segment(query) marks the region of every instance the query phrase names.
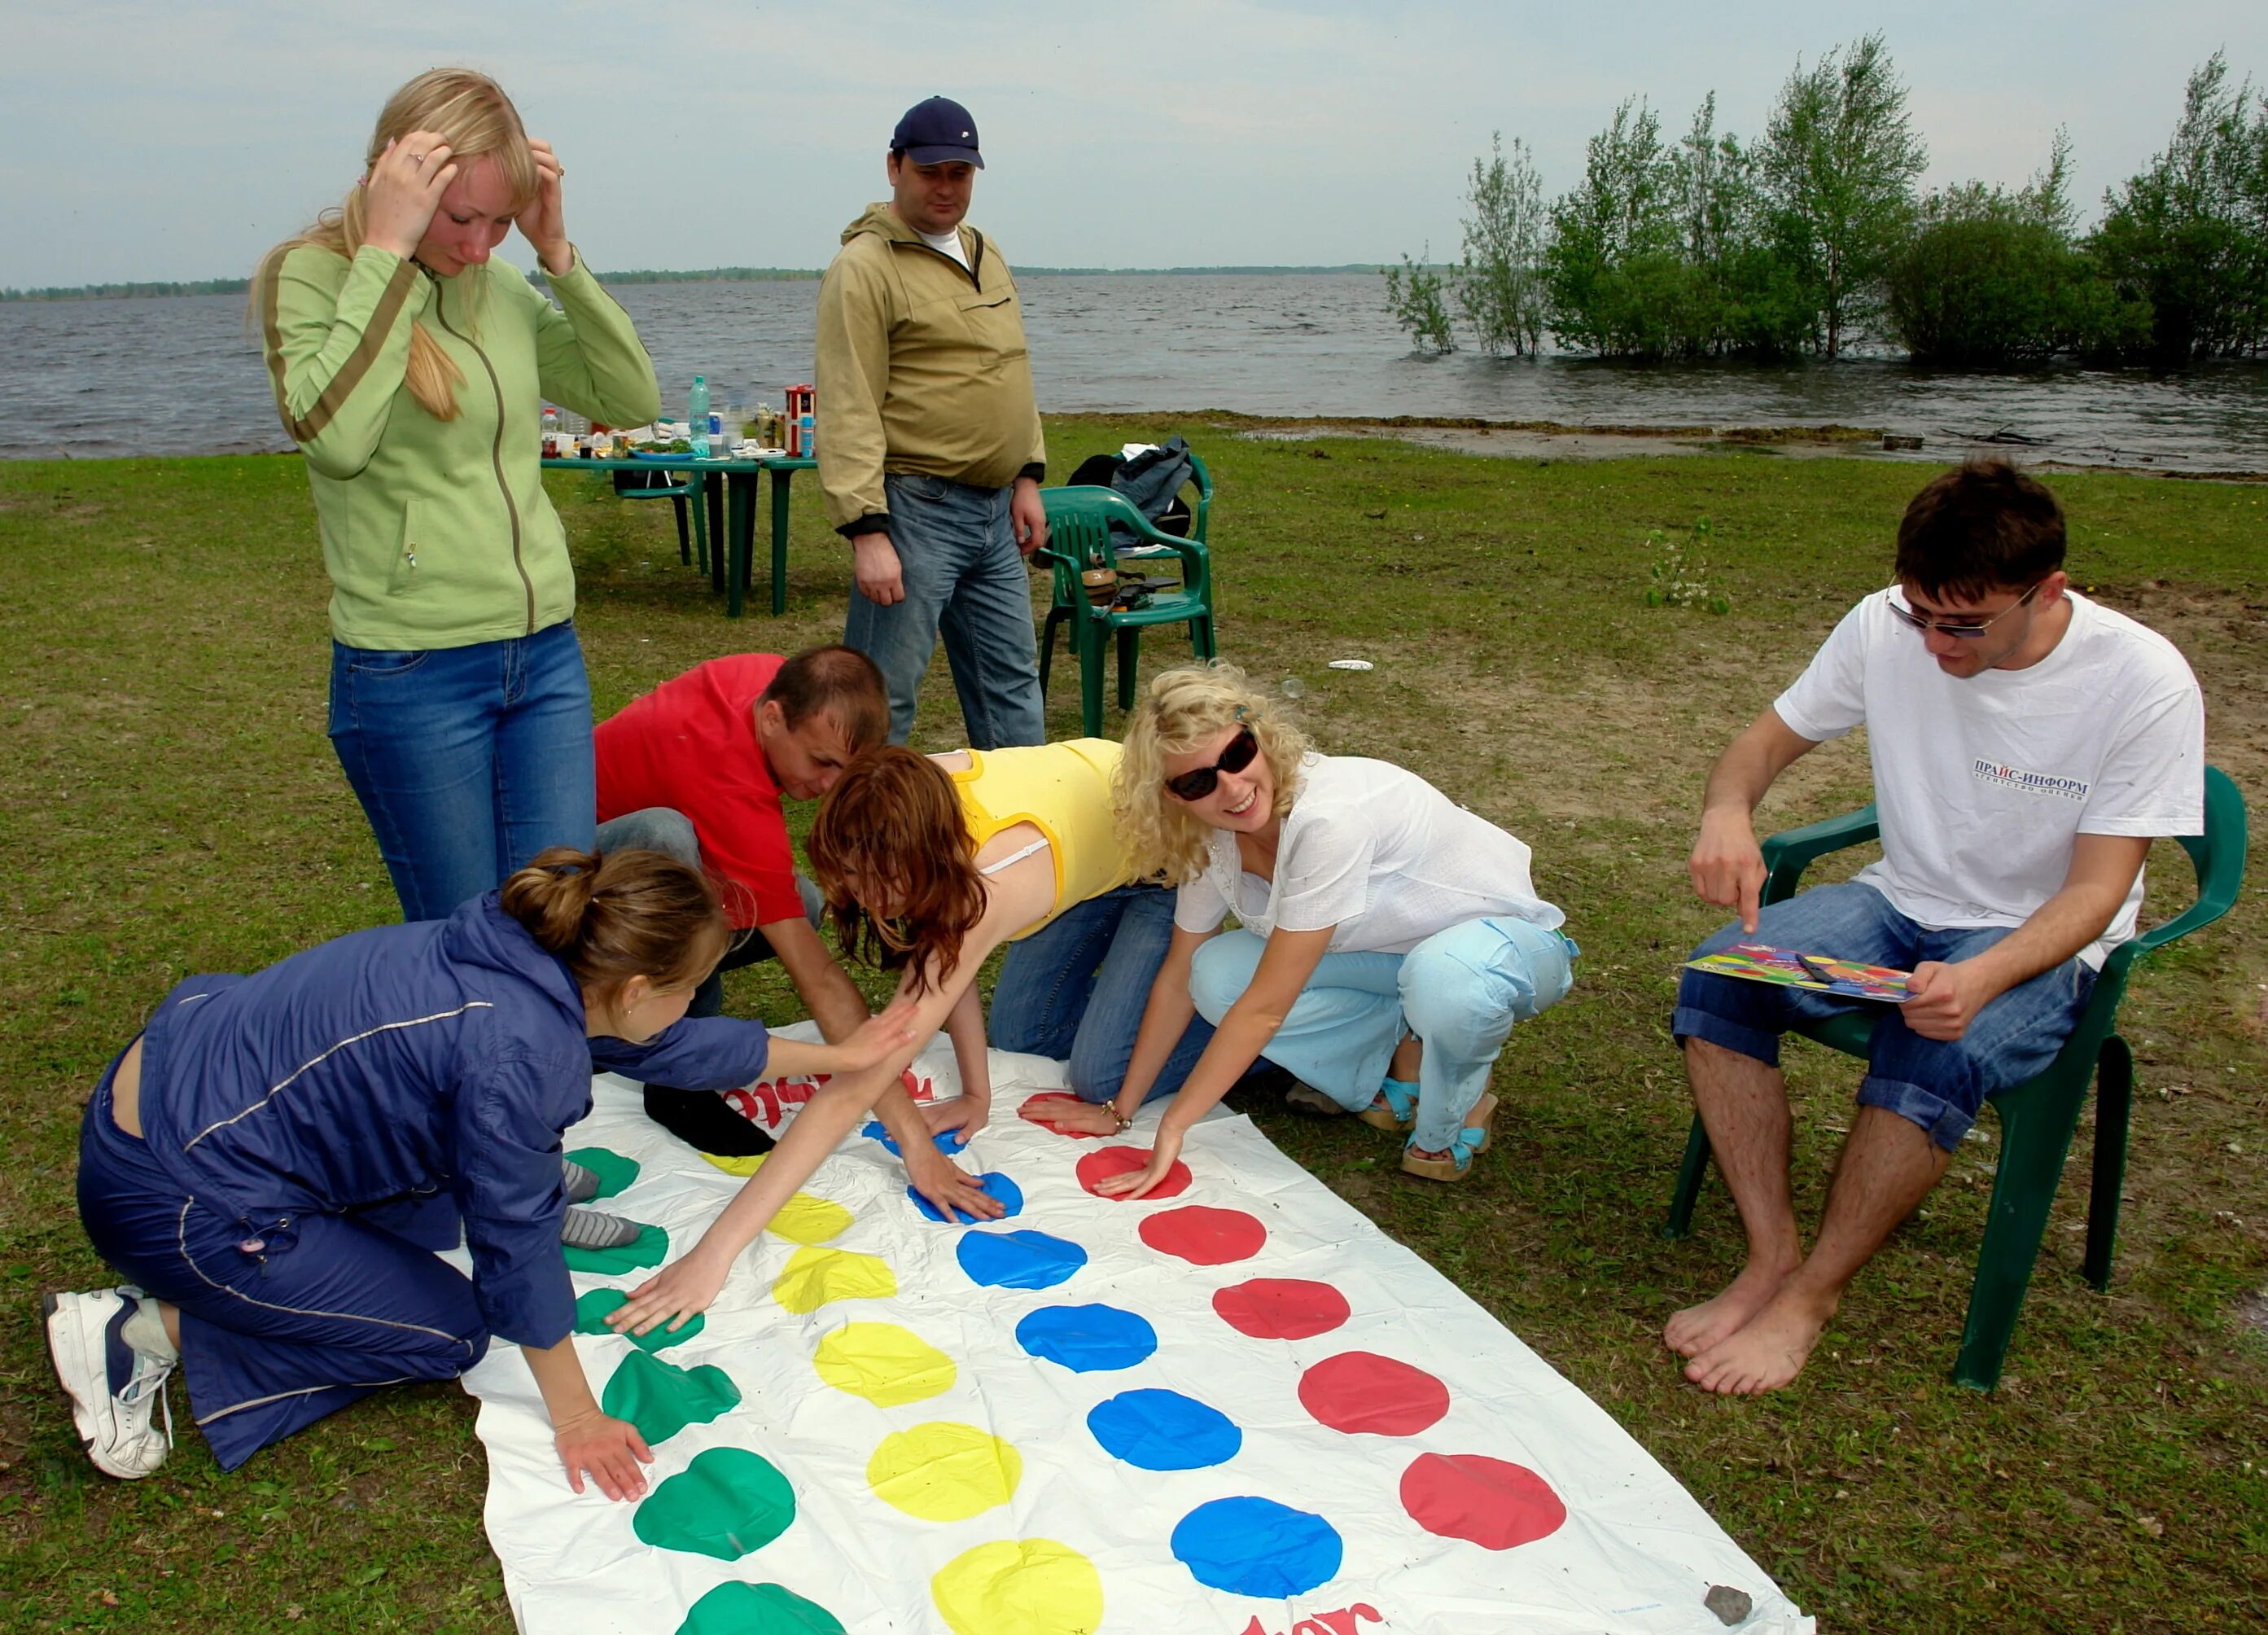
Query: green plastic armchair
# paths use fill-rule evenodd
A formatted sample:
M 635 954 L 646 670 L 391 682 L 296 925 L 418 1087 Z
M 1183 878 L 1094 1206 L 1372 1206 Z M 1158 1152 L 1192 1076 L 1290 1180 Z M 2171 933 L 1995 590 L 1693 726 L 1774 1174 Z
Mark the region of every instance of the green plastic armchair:
M 2044 1234 L 2045 1225 L 2090 1081 L 2098 1094 L 2083 1274 L 2096 1291 L 2106 1289 L 2112 1264 L 2135 1086 L 2131 1050 L 2115 1030 L 2117 1012 L 2136 960 L 2221 917 L 2237 899 L 2246 855 L 2248 824 L 2242 797 L 2226 772 L 2205 769 L 2204 834 L 2179 838 L 2196 871 L 2198 898 L 2183 913 L 2113 949 L 2105 961 L 2078 1025 L 2054 1062 L 2043 1073 L 1991 1099 L 2003 1129 L 1999 1160 L 1953 1380 L 1977 1390 L 1995 1388 Z M 1876 810 L 1872 805 L 1845 816 L 1776 835 L 1763 843 L 1768 877 L 1762 900 L 1768 904 L 1793 895 L 1806 867 L 1818 858 L 1878 837 Z M 1685 1236 L 1712 1150 L 1701 1120 L 1695 1117 L 1662 1235 Z M 1800 1031 L 1846 1055 L 1865 1058 L 1875 1019 L 1860 1012 L 1840 1015 Z
M 1040 675 L 1043 694 L 1049 679 L 1057 631 L 1066 625 L 1080 666 L 1084 733 L 1093 738 L 1102 733 L 1105 650 L 1114 637 L 1117 652 L 1119 709 L 1133 707 L 1140 631 L 1147 626 L 1186 622 L 1194 656 L 1208 659 L 1217 654 L 1210 553 L 1200 537 L 1185 539 L 1160 531 L 1123 496 L 1108 488 L 1083 486 L 1042 490 L 1049 544 L 1033 556 L 1052 570 L 1052 596 L 1041 641 Z M 1114 524 L 1120 534 L 1179 557 L 1182 576 L 1179 586 L 1148 591 L 1132 605 L 1096 605 L 1085 594 L 1080 573 L 1090 565 L 1118 566 L 1112 540 Z M 1198 519 L 1205 518 L 1206 490 L 1202 488 Z M 1161 558 L 1135 555 L 1136 562 Z

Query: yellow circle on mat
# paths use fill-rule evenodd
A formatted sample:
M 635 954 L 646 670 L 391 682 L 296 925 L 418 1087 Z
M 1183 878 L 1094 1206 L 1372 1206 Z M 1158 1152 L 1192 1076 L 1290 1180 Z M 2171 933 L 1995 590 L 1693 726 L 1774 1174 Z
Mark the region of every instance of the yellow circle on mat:
M 1012 1496 L 1021 1475 L 1021 1457 L 1012 1447 L 976 1426 L 933 1421 L 886 1437 L 868 1462 L 867 1479 L 878 1496 L 903 1513 L 926 1521 L 963 1521 L 1005 1502 Z
M 845 1206 L 833 1201 L 799 1192 L 784 1204 L 766 1227 L 771 1234 L 799 1244 L 815 1246 L 838 1235 L 852 1224 L 855 1217 Z
M 752 1176 L 762 1165 L 766 1155 L 731 1156 L 703 1153 L 699 1155 L 709 1164 L 723 1172 L 742 1177 Z
M 1101 1625 L 1105 1604 L 1099 1573 L 1088 1559 L 1058 1542 L 1038 1538 L 999 1541 L 976 1547 L 954 1558 L 932 1578 L 932 1598 L 954 1635 L 1088 1635 Z
M 814 1362 L 826 1384 L 887 1409 L 922 1400 L 950 1389 L 957 1377 L 954 1360 L 902 1327 L 889 1323 L 852 1322 L 826 1337 L 818 1346 Z
M 843 1249 L 804 1247 L 796 1250 L 771 1290 L 780 1306 L 793 1313 L 805 1314 L 837 1300 L 891 1298 L 898 1292 L 894 1274 L 887 1263 L 877 1256 Z

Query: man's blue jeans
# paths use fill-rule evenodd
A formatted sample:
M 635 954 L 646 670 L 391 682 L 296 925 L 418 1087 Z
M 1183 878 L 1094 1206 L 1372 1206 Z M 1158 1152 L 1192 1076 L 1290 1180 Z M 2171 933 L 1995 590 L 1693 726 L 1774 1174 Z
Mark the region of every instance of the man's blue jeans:
M 892 541 L 901 564 L 905 599 L 885 608 L 851 586 L 843 643 L 868 655 L 882 672 L 889 700 L 892 743 L 905 743 L 911 730 L 919 686 L 941 633 L 966 725 L 968 747 L 981 749 L 1043 744 L 1045 733 L 1028 573 L 1009 524 L 1010 489 L 983 489 L 917 474 L 892 474 L 884 478 Z
M 1074 906 L 1042 930 L 1011 945 L 995 986 L 988 1025 L 988 1041 L 996 1048 L 1068 1060 L 1070 1086 L 1084 1101 L 1101 1102 L 1114 1100 L 1123 1083 L 1144 1010 L 1171 939 L 1175 894 L 1158 886 L 1123 887 Z M 1211 1023 L 1194 1016 L 1145 1099 L 1155 1099 L 1177 1090 L 1212 1036 Z
M 380 652 L 334 644 L 328 734 L 372 827 L 408 921 L 446 917 L 460 902 L 490 890 L 548 846 L 564 844 L 587 850 L 593 843 L 596 799 L 590 693 L 573 622 L 568 620 L 528 637 L 445 649 Z
M 2095 973 L 2073 958 L 2004 992 L 1983 1006 L 1957 1042 L 1930 1041 L 1906 1027 L 1896 1005 L 1687 969 L 1683 973 L 1672 1027 L 1678 1039 L 1698 1038 L 1776 1067 L 1781 1035 L 1796 1023 L 1855 1011 L 1879 1016 L 1857 1100 L 1909 1119 L 1947 1152 L 1959 1145 L 1987 1097 L 2032 1078 L 2051 1064 L 2074 1027 L 2092 991 Z M 1929 929 L 1900 915 L 1880 892 L 1860 882 L 1817 887 L 1762 910 L 1756 933 L 1745 934 L 1735 921 L 1699 945 L 1696 957 L 1747 941 L 1906 970 L 1923 961 L 1955 962 L 1973 957 L 2010 934 L 2007 927 Z

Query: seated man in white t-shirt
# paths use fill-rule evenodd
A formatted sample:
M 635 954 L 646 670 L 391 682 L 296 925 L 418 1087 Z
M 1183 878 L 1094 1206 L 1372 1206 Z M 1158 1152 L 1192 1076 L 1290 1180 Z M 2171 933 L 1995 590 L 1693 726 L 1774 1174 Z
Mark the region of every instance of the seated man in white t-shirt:
M 1800 678 L 1731 745 L 1712 771 L 1690 869 L 1697 893 L 1741 916 L 1698 952 L 1746 940 L 1913 971 L 1902 1007 L 1686 970 L 1674 1017 L 1696 1103 L 1749 1239 L 1745 1266 L 1722 1293 L 1670 1318 L 1664 1335 L 1694 1382 L 1718 1392 L 1758 1394 L 1794 1380 L 1852 1277 L 1933 1186 L 1986 1098 L 2044 1069 L 2073 1028 L 2106 952 L 2133 935 L 2151 838 L 2198 832 L 2202 824 L 2203 704 L 2191 669 L 2168 640 L 2068 588 L 2062 512 L 2044 486 L 1998 460 L 1940 475 L 1912 501 L 1898 528 L 1895 586 L 1866 597 L 1844 617 Z M 1817 887 L 1758 910 L 1765 872 L 1751 814 L 1778 774 L 1817 744 L 1867 726 L 1884 855 L 1847 883 Z M 1857 1108 L 1810 1255 L 1802 1250 L 1788 1180 L 1791 1116 L 1778 1061 L 1779 1035 L 1796 1022 L 1855 1007 L 1880 1013 Z

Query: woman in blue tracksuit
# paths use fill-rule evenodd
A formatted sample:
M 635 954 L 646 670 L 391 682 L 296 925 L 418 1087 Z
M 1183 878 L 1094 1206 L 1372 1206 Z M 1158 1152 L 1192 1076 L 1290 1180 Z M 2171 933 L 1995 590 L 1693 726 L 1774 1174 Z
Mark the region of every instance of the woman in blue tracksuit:
M 173 1366 L 183 1368 L 194 1417 L 224 1469 L 381 1385 L 458 1375 L 498 1336 L 521 1345 L 550 1414 L 571 1486 L 590 1475 L 610 1499 L 640 1495 L 648 1453 L 636 1429 L 600 1411 L 573 1349 L 574 1294 L 562 1253 L 562 1131 L 588 1114 L 593 1066 L 684 1086 L 726 1088 L 766 1074 L 858 1072 L 908 1036 L 895 1017 L 879 1018 L 839 1048 L 771 1041 L 761 1023 L 682 1020 L 692 991 L 718 960 L 731 932 L 702 875 L 658 853 L 554 849 L 447 919 L 381 927 L 342 938 L 249 976 L 194 976 L 172 991 L 99 1081 L 83 1124 L 78 1187 L 82 1219 L 96 1249 L 140 1286 L 49 1297 L 49 1345 L 94 1463 L 115 1477 L 145 1477 L 164 1460 L 172 1435 L 151 1423 Z M 447 1202 L 462 1216 L 471 1278 L 398 1233 L 419 1201 Z

